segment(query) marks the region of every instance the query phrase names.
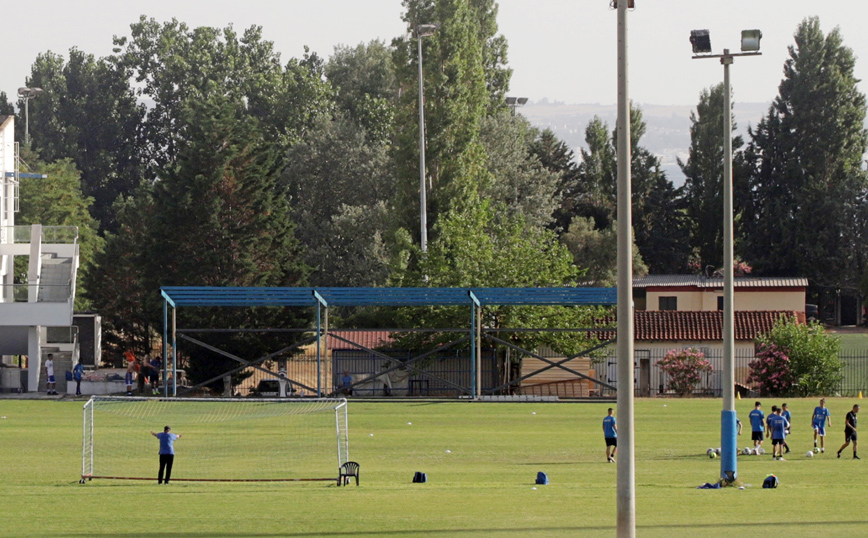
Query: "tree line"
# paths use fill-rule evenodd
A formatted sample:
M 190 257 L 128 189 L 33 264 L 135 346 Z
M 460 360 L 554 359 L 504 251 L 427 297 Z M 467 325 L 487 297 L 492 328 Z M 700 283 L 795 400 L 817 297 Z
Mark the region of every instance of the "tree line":
M 116 346 L 149 349 L 161 323 L 160 286 L 510 286 L 613 285 L 615 280 L 615 134 L 597 117 L 586 127 L 586 148 L 578 156 L 550 130 L 538 130 L 505 104 L 511 74 L 505 38 L 497 33 L 495 0 L 404 0 L 407 36 L 336 48 L 328 60 L 311 51 L 284 62 L 257 25 L 238 33 L 234 28 L 191 28 L 177 20 L 162 22 L 142 16 L 124 37 L 115 37 L 113 54 L 100 58 L 73 48 L 66 57 L 49 51 L 37 56 L 26 84 L 46 90 L 30 103 L 31 147 L 21 149 L 26 167 L 51 173 L 50 181 L 22 180 L 20 223 L 78 224 L 82 247 L 78 307 L 100 311 Z M 733 137 L 738 257 L 760 275 L 805 276 L 820 286 L 857 287 L 865 274 L 866 175 L 861 160 L 866 148 L 865 99 L 853 75 L 855 59 L 836 29 L 824 35 L 817 19 L 806 19 L 797 29 L 777 98 L 746 141 Z M 659 159 L 640 144 L 646 129 L 639 107 L 632 114 L 634 272 L 681 273 L 722 267 L 722 85 L 703 91 L 691 120 L 691 148 L 682 166 L 687 183 L 677 188 L 661 169 Z M 187 327 L 305 326 L 306 314 L 272 309 L 188 312 Z M 420 251 L 417 24 L 440 23 L 437 32 L 423 39 L 429 249 Z M 345 324 L 433 323 L 464 315 L 446 310 L 405 313 L 347 311 Z M 485 323 L 504 326 L 536 318 L 552 324 L 574 322 L 573 316 L 538 310 L 532 313 L 494 310 Z M 273 345 L 268 337 L 224 336 L 227 347 L 251 357 Z M 0 93 L 0 113 L 16 113 L 4 94 Z

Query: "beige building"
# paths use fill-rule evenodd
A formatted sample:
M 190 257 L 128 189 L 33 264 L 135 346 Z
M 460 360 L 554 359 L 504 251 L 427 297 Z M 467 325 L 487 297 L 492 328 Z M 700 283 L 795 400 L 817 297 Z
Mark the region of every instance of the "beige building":
M 636 311 L 686 311 L 699 312 L 718 311 L 723 309 L 723 277 L 708 278 L 701 275 L 651 275 L 633 279 L 633 294 Z M 805 312 L 807 278 L 789 277 L 735 277 L 734 282 L 734 311 L 776 311 Z

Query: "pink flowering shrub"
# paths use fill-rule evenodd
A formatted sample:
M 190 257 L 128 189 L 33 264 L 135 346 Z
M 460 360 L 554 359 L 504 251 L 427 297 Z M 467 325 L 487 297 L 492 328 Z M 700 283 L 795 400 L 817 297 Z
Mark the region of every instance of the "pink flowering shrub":
M 796 377 L 793 373 L 790 359 L 784 350 L 773 344 L 764 344 L 759 344 L 759 349 L 755 359 L 749 363 L 750 373 L 747 379 L 747 384 L 757 386 L 762 396 L 774 396 L 786 394 L 791 391 L 796 382 Z
M 700 383 L 702 374 L 713 372 L 713 366 L 705 357 L 704 353 L 694 348 L 683 350 L 670 350 L 664 357 L 656 363 L 669 378 L 669 387 L 681 396 L 686 396 L 693 392 L 695 386 Z

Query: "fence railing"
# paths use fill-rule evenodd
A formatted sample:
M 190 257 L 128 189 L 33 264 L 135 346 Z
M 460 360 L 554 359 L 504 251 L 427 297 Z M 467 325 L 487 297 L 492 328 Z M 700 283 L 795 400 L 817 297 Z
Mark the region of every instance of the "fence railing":
M 669 377 L 655 363 L 663 358 L 668 350 L 658 349 L 647 350 L 635 349 L 635 371 L 636 384 L 635 389 L 637 394 L 651 396 L 675 395 L 673 391 L 669 390 Z M 856 396 L 861 392 L 868 395 L 868 349 L 864 350 L 844 350 L 839 353 L 839 357 L 845 366 L 842 371 L 843 377 L 835 393 L 842 396 Z M 694 390 L 694 395 L 704 395 L 718 397 L 722 396 L 721 375 L 723 364 L 722 349 L 702 349 L 706 357 L 713 365 L 713 371 L 704 375 Z M 737 350 L 735 356 L 735 383 L 753 389 L 747 382 L 750 371 L 750 362 L 756 358 L 752 351 Z M 595 365 L 595 372 L 598 378 L 615 385 L 617 384 L 617 359 L 614 349 L 605 360 Z M 642 357 L 650 359 L 650 390 L 648 394 L 641 394 L 640 383 L 642 376 L 640 366 Z M 614 395 L 614 391 L 603 390 L 602 395 Z

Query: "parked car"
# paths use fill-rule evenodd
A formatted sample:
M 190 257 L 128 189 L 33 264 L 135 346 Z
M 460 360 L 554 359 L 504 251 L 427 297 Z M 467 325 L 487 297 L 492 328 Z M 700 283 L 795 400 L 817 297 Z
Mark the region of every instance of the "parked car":
M 818 305 L 814 304 L 805 304 L 805 315 L 807 320 L 819 320 Z
M 252 397 L 277 398 L 280 394 L 280 379 L 261 379 L 256 387 L 251 388 L 251 392 L 248 396 Z M 286 386 L 286 397 L 297 396 L 297 391 L 292 384 L 290 380 L 285 380 Z

